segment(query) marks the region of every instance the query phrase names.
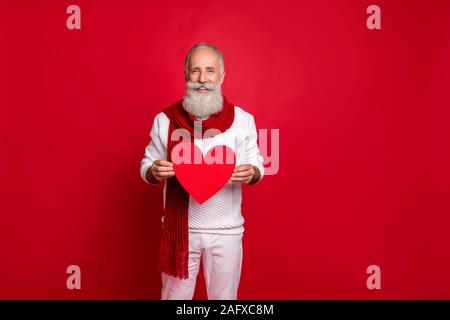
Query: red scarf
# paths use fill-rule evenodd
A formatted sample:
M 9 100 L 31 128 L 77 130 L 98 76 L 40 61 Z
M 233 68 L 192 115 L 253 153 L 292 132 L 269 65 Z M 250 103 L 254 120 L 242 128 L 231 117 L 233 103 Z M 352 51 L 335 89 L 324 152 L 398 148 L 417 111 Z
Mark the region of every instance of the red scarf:
M 176 177 L 166 179 L 166 194 L 164 220 L 163 228 L 160 246 L 160 270 L 165 273 L 183 279 L 187 279 L 189 275 L 188 270 L 189 241 L 188 230 L 188 217 L 189 195 L 181 185 Z M 203 136 L 203 132 L 209 129 L 216 129 L 224 133 L 232 124 L 234 120 L 234 105 L 223 96 L 223 108 L 219 113 L 209 116 L 208 119 L 201 121 L 202 133 L 198 132 L 194 136 L 194 121 L 200 121 L 183 109 L 181 100 L 164 110 L 170 121 L 168 133 L 167 156 L 167 160 L 171 161 L 171 152 L 178 141 L 171 141 L 170 137 L 175 129 L 182 128 L 188 130 L 190 134 L 190 141 L 193 142 L 193 138 L 200 134 Z

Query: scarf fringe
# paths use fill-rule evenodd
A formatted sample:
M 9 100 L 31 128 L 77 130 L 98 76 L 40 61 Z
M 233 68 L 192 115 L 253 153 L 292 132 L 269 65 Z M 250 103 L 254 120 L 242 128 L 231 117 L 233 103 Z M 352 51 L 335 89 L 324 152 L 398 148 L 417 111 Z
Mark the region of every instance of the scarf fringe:
M 188 268 L 188 251 L 179 251 L 175 250 L 165 247 L 160 247 L 160 271 L 172 276 L 177 277 L 181 279 L 188 279 L 189 275 Z

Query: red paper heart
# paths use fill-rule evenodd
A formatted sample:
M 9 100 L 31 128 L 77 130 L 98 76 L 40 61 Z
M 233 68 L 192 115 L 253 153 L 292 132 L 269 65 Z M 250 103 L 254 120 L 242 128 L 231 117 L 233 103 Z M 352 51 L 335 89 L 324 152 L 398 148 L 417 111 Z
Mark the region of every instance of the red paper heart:
M 235 167 L 235 155 L 232 149 L 224 145 L 216 146 L 210 149 L 204 158 L 200 149 L 192 143 L 183 142 L 178 144 L 173 148 L 172 155 L 172 161 L 174 165 L 175 176 L 184 188 L 197 202 L 201 204 L 207 200 L 220 190 L 228 181 L 232 174 Z

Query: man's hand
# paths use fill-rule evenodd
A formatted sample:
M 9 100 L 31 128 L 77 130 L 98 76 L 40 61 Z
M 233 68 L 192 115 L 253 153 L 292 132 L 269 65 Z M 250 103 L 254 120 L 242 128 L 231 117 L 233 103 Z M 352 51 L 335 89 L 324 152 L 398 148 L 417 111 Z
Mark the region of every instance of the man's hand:
M 248 164 L 243 164 L 236 166 L 232 175 L 231 180 L 233 182 L 240 182 L 245 183 L 250 185 L 254 184 L 259 181 L 260 177 L 261 177 L 260 172 L 258 168 L 252 165 Z
M 160 182 L 175 175 L 175 173 L 173 169 L 173 163 L 163 160 L 155 160 L 149 169 L 147 170 L 146 175 L 147 181 L 148 181 L 153 184 L 159 183 Z

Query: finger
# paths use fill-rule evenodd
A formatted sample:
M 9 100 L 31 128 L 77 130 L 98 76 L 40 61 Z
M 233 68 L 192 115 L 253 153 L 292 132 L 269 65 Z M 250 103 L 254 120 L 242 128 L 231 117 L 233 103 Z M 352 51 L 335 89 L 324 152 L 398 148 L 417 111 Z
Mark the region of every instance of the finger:
M 250 170 L 246 171 L 245 171 L 234 173 L 233 172 L 232 177 L 248 177 L 253 175 L 253 172 Z
M 159 180 L 161 180 L 173 177 L 175 175 L 173 174 L 168 174 L 168 175 L 165 173 L 160 173 L 162 174 L 155 175 L 155 178 Z
M 244 164 L 237 166 L 234 170 L 234 172 L 239 172 L 243 171 L 250 170 L 251 167 L 252 169 L 252 166 L 248 164 Z
M 153 171 L 156 172 L 166 172 L 173 171 L 173 167 L 161 166 L 153 166 Z
M 175 173 L 173 172 L 158 172 L 153 175 L 156 177 L 170 177 L 175 175 Z
M 246 177 L 245 178 L 239 177 L 232 177 L 229 179 L 233 182 L 244 182 L 252 180 Z
M 154 164 L 158 166 L 168 166 L 173 167 L 173 163 L 168 161 L 162 160 L 155 160 Z

